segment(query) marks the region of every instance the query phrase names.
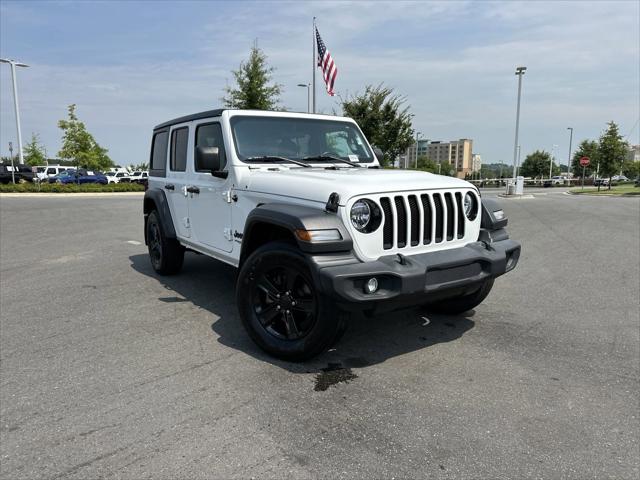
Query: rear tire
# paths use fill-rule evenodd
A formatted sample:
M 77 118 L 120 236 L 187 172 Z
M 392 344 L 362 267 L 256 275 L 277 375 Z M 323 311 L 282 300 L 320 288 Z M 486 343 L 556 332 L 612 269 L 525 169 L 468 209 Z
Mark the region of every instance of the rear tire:
M 249 335 L 258 346 L 272 356 L 290 361 L 303 361 L 323 352 L 339 339 L 347 326 L 347 314 L 338 310 L 333 303 L 323 296 L 316 286 L 307 261 L 300 251 L 289 243 L 271 242 L 259 248 L 248 257 L 239 272 L 236 288 L 236 300 L 242 322 Z
M 150 258 L 152 266 L 156 272 L 162 275 L 170 275 L 178 273 L 181 269 L 183 264 L 185 249 L 176 239 L 171 239 L 166 237 L 164 227 L 156 210 L 153 210 L 148 216 L 146 228 L 146 236 Z
M 448 314 L 452 315 L 464 313 L 474 308 L 482 302 L 489 294 L 494 283 L 494 279 L 489 279 L 484 282 L 478 290 L 470 294 L 459 297 L 456 297 L 432 303 L 426 305 L 427 310 L 435 313 Z

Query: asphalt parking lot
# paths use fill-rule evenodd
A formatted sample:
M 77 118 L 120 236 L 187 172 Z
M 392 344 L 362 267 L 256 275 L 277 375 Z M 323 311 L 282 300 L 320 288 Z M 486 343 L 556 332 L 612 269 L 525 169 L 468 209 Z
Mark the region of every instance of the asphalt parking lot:
M 535 198 L 504 201 L 511 237 L 521 241 L 524 250 L 517 270 L 498 280 L 489 298 L 473 312 L 461 317 L 432 316 L 416 310 L 370 319 L 356 318 L 337 348 L 304 365 L 271 360 L 254 346 L 241 328 L 234 303 L 234 270 L 207 257 L 188 254 L 182 275 L 162 279 L 152 272 L 143 242 L 140 195 L 93 197 L 1 197 L 0 204 L 0 474 L 2 478 L 427 478 L 638 478 L 640 463 L 639 393 L 640 379 L 640 198 L 571 197 L 555 190 L 536 194 Z M 333 379 L 331 369 L 341 367 L 344 381 L 325 387 Z

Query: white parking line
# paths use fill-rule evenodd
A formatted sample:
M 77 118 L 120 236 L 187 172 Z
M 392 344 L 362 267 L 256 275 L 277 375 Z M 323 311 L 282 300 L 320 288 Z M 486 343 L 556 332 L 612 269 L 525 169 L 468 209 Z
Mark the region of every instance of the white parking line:
M 126 242 L 133 245 L 141 245 L 142 243 L 138 241 L 133 240 L 130 240 Z

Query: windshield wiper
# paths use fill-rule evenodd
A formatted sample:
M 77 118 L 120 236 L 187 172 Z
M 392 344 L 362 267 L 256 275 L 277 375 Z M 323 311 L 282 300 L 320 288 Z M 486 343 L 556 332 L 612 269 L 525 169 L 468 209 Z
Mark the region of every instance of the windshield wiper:
M 323 154 L 324 155 L 310 156 L 302 158 L 303 161 L 331 161 L 343 163 L 350 165 L 354 167 L 362 168 L 362 165 L 336 156 Z
M 293 163 L 301 166 L 307 168 L 312 167 L 306 163 L 296 160 L 285 157 L 279 156 L 268 155 L 266 156 L 254 156 L 245 158 L 244 160 L 247 161 L 266 162 L 264 163 L 273 162 L 284 162 Z

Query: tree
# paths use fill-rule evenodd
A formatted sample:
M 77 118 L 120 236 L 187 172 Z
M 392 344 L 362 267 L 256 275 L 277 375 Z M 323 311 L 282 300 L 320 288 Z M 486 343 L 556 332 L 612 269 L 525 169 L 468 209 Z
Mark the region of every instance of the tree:
M 604 131 L 599 140 L 598 151 L 599 173 L 603 178 L 609 177 L 609 190 L 611 187 L 611 177 L 619 172 L 627 155 L 628 149 L 628 144 L 623 139 L 619 132 L 618 126 L 612 121 L 608 123 L 608 128 Z
M 630 179 L 634 179 L 640 176 L 640 161 L 626 160 L 622 165 L 621 169 L 623 174 Z
M 587 140 L 583 140 L 580 144 L 573 157 L 572 162 L 572 171 L 574 175 L 582 177 L 583 173 L 583 168 L 580 164 L 580 158 L 587 156 L 590 160 L 590 164 L 584 170 L 585 177 L 592 175 L 595 171 L 598 160 L 598 143 L 595 141 Z
M 32 133 L 31 141 L 25 145 L 23 151 L 24 159 L 25 163 L 31 166 L 38 166 L 43 165 L 47 162 L 46 155 L 46 151 L 40 142 L 38 134 Z
M 528 155 L 525 159 L 520 168 L 520 174 L 525 177 L 543 177 L 548 175 L 551 161 L 551 154 L 545 151 L 536 150 L 536 151 Z M 552 165 L 552 175 L 559 173 L 560 169 L 554 162 Z
M 365 92 L 342 101 L 343 114 L 355 120 L 371 143 L 380 148 L 384 153 L 382 161 L 383 165 L 387 165 L 414 143 L 413 130 L 411 124 L 411 115 L 409 111 L 409 106 L 404 106 L 406 99 L 394 93 L 393 89 L 380 84 L 377 88 L 370 85 L 366 87 Z
M 79 121 L 75 113 L 76 105 L 73 104 L 68 107 L 68 120 L 60 120 L 57 125 L 63 132 L 62 147 L 58 154 L 60 158 L 73 160 L 76 166 L 92 170 L 105 171 L 114 164 L 107 154 L 107 150 L 101 147 L 87 130 L 83 122 Z
M 247 62 L 241 62 L 239 69 L 232 72 L 237 84 L 237 88 L 226 87 L 225 91 L 227 95 L 221 99 L 226 107 L 241 109 L 274 110 L 278 108 L 277 106 L 282 89 L 281 85 L 276 83 L 270 84 L 272 72 L 276 69 L 267 65 L 267 57 L 258 47 L 256 42 L 252 48 Z
M 149 163 L 143 163 L 145 162 L 138 164 L 130 164 L 127 168 L 132 171 L 145 171 L 149 169 Z
M 419 170 L 426 171 L 432 173 L 438 173 L 438 164 L 426 156 L 419 156 L 417 160 L 417 169 Z
M 444 176 L 454 176 L 456 175 L 456 171 L 454 166 L 448 161 L 442 161 L 440 167 L 440 174 Z

